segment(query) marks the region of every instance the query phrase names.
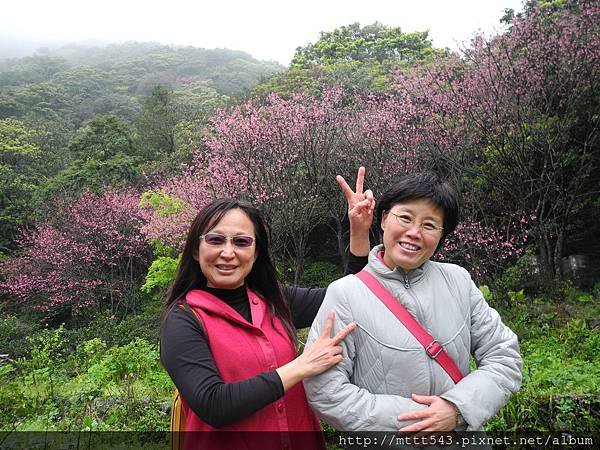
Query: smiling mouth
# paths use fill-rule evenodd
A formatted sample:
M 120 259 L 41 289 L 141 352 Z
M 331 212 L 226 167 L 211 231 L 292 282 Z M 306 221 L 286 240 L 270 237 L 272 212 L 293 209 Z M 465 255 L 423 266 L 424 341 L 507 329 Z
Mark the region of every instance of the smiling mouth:
M 230 265 L 218 265 L 214 266 L 219 270 L 224 271 L 231 271 L 236 269 L 237 267 L 238 266 Z
M 420 247 L 409 243 L 404 242 L 400 242 L 398 243 L 401 248 L 411 251 L 416 251 L 420 250 Z

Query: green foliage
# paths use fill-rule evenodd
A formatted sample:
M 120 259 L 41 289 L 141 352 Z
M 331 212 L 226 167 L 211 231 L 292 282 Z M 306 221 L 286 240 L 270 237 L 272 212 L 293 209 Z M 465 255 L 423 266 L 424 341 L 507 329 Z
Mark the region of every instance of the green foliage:
M 523 387 L 488 425 L 487 430 L 518 430 L 531 429 L 543 431 L 569 430 L 575 432 L 588 432 L 598 429 L 600 418 L 595 412 L 600 404 L 600 386 L 597 381 L 600 377 L 600 336 L 597 331 L 589 328 L 583 320 L 575 319 L 568 322 L 566 326 L 552 330 L 545 326 L 539 337 L 525 341 L 521 340 L 522 352 L 525 364 L 523 372 L 524 376 Z
M 68 150 L 72 157 L 82 160 L 90 159 L 101 160 L 106 160 L 119 154 L 128 155 L 134 154 L 133 133 L 128 123 L 121 118 L 113 115 L 100 115 L 95 117 L 77 131 L 68 144 Z
M 174 101 L 172 91 L 158 84 L 152 91 L 149 96 L 145 99 L 141 110 L 136 120 L 136 125 L 140 138 L 141 144 L 149 155 L 172 154 L 175 150 L 175 127 L 179 120 L 179 116 Z
M 175 274 L 176 271 L 181 259 L 181 255 L 177 258 L 173 258 L 166 256 L 162 256 L 153 261 L 148 270 L 145 282 L 140 289 L 143 292 L 148 294 L 157 289 L 162 293 L 171 285 L 174 280 Z
M 20 162 L 18 158 L 24 156 L 35 157 L 38 153 L 37 147 L 32 141 L 36 133 L 29 129 L 20 121 L 15 119 L 8 118 L 0 120 L 0 156 L 3 163 L 7 164 L 16 165 Z
M 508 295 L 509 300 L 510 304 L 514 305 L 521 304 L 525 302 L 527 298 L 526 297 L 523 290 L 519 290 L 521 291 L 508 291 L 507 295 Z
M 387 26 L 377 23 L 362 27 L 357 23 L 341 27 L 330 32 L 322 32 L 318 41 L 296 49 L 295 55 L 288 70 L 271 76 L 255 86 L 249 95 L 265 98 L 269 93 L 273 92 L 285 98 L 296 92 L 308 92 L 316 96 L 326 87 L 343 85 L 355 90 L 383 92 L 390 90 L 392 72 L 396 69 L 409 70 L 417 64 L 429 64 L 434 56 L 446 54 L 446 50 L 433 49 L 426 32 L 402 33 L 400 28 Z
M 68 331 L 69 342 L 74 346 L 81 342 L 97 338 L 105 342 L 110 346 L 127 344 L 136 337 L 152 342 L 158 342 L 162 304 L 162 295 L 158 293 L 150 297 L 143 297 L 136 300 L 141 302 L 141 310 L 121 318 L 117 317 L 107 310 L 95 312 L 94 318 L 83 326 Z
M 594 299 L 592 294 L 586 293 L 579 293 L 576 298 L 577 302 L 584 304 L 589 303 L 591 303 L 593 300 Z
M 40 152 L 35 142 L 36 132 L 30 129 L 22 122 L 18 120 L 9 118 L 0 120 L 0 230 L 0 248 L 9 248 L 19 227 L 26 223 L 31 216 L 30 201 L 37 187 L 38 181 L 35 170 L 37 164 L 40 157 Z
M 275 74 L 264 80 L 263 80 L 251 89 L 250 96 L 256 97 L 265 98 L 272 92 L 283 98 L 288 98 L 291 93 L 304 92 L 310 92 L 315 90 L 316 81 L 325 73 L 321 68 L 311 68 L 291 67 L 283 72 Z
M 308 261 L 305 265 L 300 278 L 300 285 L 310 287 L 327 287 L 332 282 L 344 276 L 343 273 L 337 265 L 328 261 Z
M 537 260 L 530 249 L 513 264 L 509 265 L 498 279 L 494 280 L 492 289 L 496 294 L 496 303 L 505 303 L 509 305 L 513 302 L 523 301 L 522 296 L 526 293 L 533 294 L 538 293 L 548 287 L 544 283 Z
M 8 354 L 11 358 L 16 359 L 24 356 L 30 352 L 32 347 L 31 336 L 35 335 L 39 328 L 39 324 L 31 321 L 26 317 L 19 317 L 13 314 L 9 314 L 0 318 L 0 352 Z
M 123 346 L 116 346 L 106 350 L 106 345 L 103 341 L 95 339 L 84 343 L 85 349 L 85 356 L 91 359 L 87 372 L 92 378 L 103 383 L 111 381 L 116 382 L 121 382 L 131 378 L 139 379 L 143 376 L 155 369 L 155 366 L 158 360 L 158 352 L 155 346 L 140 338 L 136 338 L 134 341 Z
M 102 339 L 94 338 L 84 342 L 83 345 L 79 345 L 76 356 L 78 363 L 78 367 L 82 370 L 87 371 L 91 367 L 99 364 L 107 352 L 107 344 Z
M 88 159 L 84 161 L 76 160 L 68 167 L 50 179 L 40 187 L 36 197 L 38 203 L 43 204 L 57 198 L 75 198 L 85 190 L 98 193 L 109 187 L 122 187 L 140 184 L 144 180 L 140 171 L 141 158 L 122 154 L 118 154 L 106 160 Z
M 492 294 L 490 289 L 489 286 L 485 285 L 480 285 L 479 288 L 483 295 L 485 300 L 489 302 L 492 298 Z
M 143 208 L 150 206 L 161 217 L 168 217 L 173 214 L 186 210 L 189 206 L 182 200 L 172 196 L 161 190 L 155 191 L 147 191 L 142 194 L 140 201 L 140 207 Z
M 143 180 L 141 168 L 145 161 L 136 148 L 134 141 L 134 134 L 128 123 L 121 118 L 111 115 L 103 115 L 95 117 L 77 131 L 68 143 L 67 150 L 68 157 L 63 161 L 65 167 L 41 185 L 35 199 L 38 204 L 43 206 L 57 197 L 64 198 L 74 198 L 86 189 L 98 193 L 107 187 L 120 187 L 140 184 Z
M 44 332 L 34 339 L 35 345 L 29 358 L 21 358 L 12 370 L 0 370 L 0 429 L 65 431 L 69 430 L 108 431 L 130 430 L 163 431 L 168 428 L 168 399 L 172 392 L 173 386 L 168 376 L 160 366 L 157 346 L 143 339 L 136 338 L 126 345 L 109 347 L 103 340 L 96 338 L 81 343 L 75 353 L 67 354 L 62 327 L 54 332 Z
M 375 61 L 382 63 L 387 60 L 404 61 L 412 63 L 430 58 L 435 54 L 426 32 L 403 33 L 399 27 L 389 27 L 377 22 L 360 28 L 359 23 L 343 26 L 330 32 L 322 32 L 320 38 L 316 43 L 297 48 L 290 67 L 309 67 L 313 65 L 329 65 L 340 62 L 349 61 Z
M 34 369 L 40 369 L 52 367 L 54 362 L 58 360 L 62 360 L 62 356 L 66 349 L 66 341 L 64 337 L 64 324 L 61 324 L 56 330 L 44 329 L 34 337 L 29 338 L 30 342 L 34 344 L 31 353 L 30 360 Z
M 16 86 L 40 82 L 46 80 L 55 74 L 62 71 L 66 70 L 69 66 L 67 61 L 60 57 L 55 57 L 44 55 L 34 55 L 36 56 L 22 58 L 15 63 L 10 69 L 0 73 L 0 87 L 5 86 Z

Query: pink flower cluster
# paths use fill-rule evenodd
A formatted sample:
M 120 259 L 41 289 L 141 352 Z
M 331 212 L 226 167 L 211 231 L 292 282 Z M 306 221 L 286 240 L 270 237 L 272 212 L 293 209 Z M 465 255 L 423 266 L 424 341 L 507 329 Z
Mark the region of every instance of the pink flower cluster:
M 136 288 L 145 272 L 150 257 L 149 246 L 140 230 L 145 222 L 138 205 L 139 194 L 132 191 L 110 191 L 100 195 L 85 193 L 72 204 L 59 206 L 55 219 L 39 224 L 36 229 L 24 232 L 19 242 L 22 250 L 21 256 L 2 265 L 1 270 L 5 278 L 0 287 L 4 293 L 16 301 L 25 302 L 32 307 L 52 315 L 67 311 L 73 313 L 91 306 L 108 305 L 115 308 L 125 293 Z
M 436 259 L 440 261 L 457 263 L 468 269 L 478 282 L 482 282 L 488 277 L 505 267 L 507 262 L 516 259 L 524 254 L 525 245 L 529 235 L 528 231 L 529 225 L 526 219 L 516 218 L 505 226 L 489 226 L 480 221 L 470 219 L 459 223 L 454 233 L 446 239 L 443 249 Z

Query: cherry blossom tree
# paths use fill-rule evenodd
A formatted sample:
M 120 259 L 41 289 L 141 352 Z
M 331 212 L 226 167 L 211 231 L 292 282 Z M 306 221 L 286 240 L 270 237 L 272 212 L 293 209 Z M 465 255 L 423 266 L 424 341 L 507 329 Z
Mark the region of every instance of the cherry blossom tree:
M 578 210 L 589 208 L 599 186 L 593 175 L 597 173 L 600 160 L 598 124 L 598 100 L 600 56 L 600 38 L 596 30 L 600 19 L 600 5 L 596 2 L 582 2 L 577 9 L 565 9 L 549 14 L 535 8 L 526 16 L 515 19 L 509 32 L 491 39 L 477 36 L 463 58 L 449 58 L 430 68 L 410 74 L 396 74 L 396 89 L 400 97 L 408 94 L 423 116 L 422 130 L 429 130 L 431 138 L 424 144 L 455 177 L 483 201 L 489 196 L 496 198 L 496 205 L 485 212 L 511 219 L 522 216 L 532 217 L 531 234 L 537 247 L 543 272 L 550 278 L 560 276 L 560 264 L 566 237 L 571 229 L 571 220 Z
M 110 191 L 100 195 L 87 192 L 72 204 L 59 206 L 55 217 L 24 233 L 19 242 L 22 253 L 19 257 L 3 264 L 1 268 L 4 279 L 0 287 L 8 298 L 43 312 L 49 317 L 67 318 L 78 315 L 91 308 L 109 307 L 113 313 L 126 314 L 128 306 L 127 301 L 143 279 L 150 257 L 149 245 L 140 231 L 144 220 L 139 208 L 139 194 L 131 191 Z

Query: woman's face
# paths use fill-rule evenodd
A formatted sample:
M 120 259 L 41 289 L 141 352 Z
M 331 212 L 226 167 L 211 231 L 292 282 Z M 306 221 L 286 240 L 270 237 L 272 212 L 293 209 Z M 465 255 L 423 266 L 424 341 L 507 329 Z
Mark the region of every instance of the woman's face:
M 234 289 L 243 285 L 246 277 L 250 272 L 257 255 L 255 242 L 247 247 L 236 246 L 230 238 L 221 245 L 212 245 L 205 239 L 201 239 L 197 255 L 195 259 L 199 262 L 201 270 L 207 279 L 207 286 L 214 288 Z M 249 236 L 255 239 L 255 230 L 251 219 L 240 209 L 231 209 L 221 219 L 203 234 L 216 233 L 226 237 L 243 236 Z
M 418 268 L 433 255 L 442 236 L 442 231 L 444 216 L 443 211 L 428 200 L 417 199 L 394 204 L 389 211 L 384 212 L 381 225 L 383 232 L 383 242 L 385 250 L 383 259 L 386 266 L 392 269 L 399 267 L 406 271 Z

